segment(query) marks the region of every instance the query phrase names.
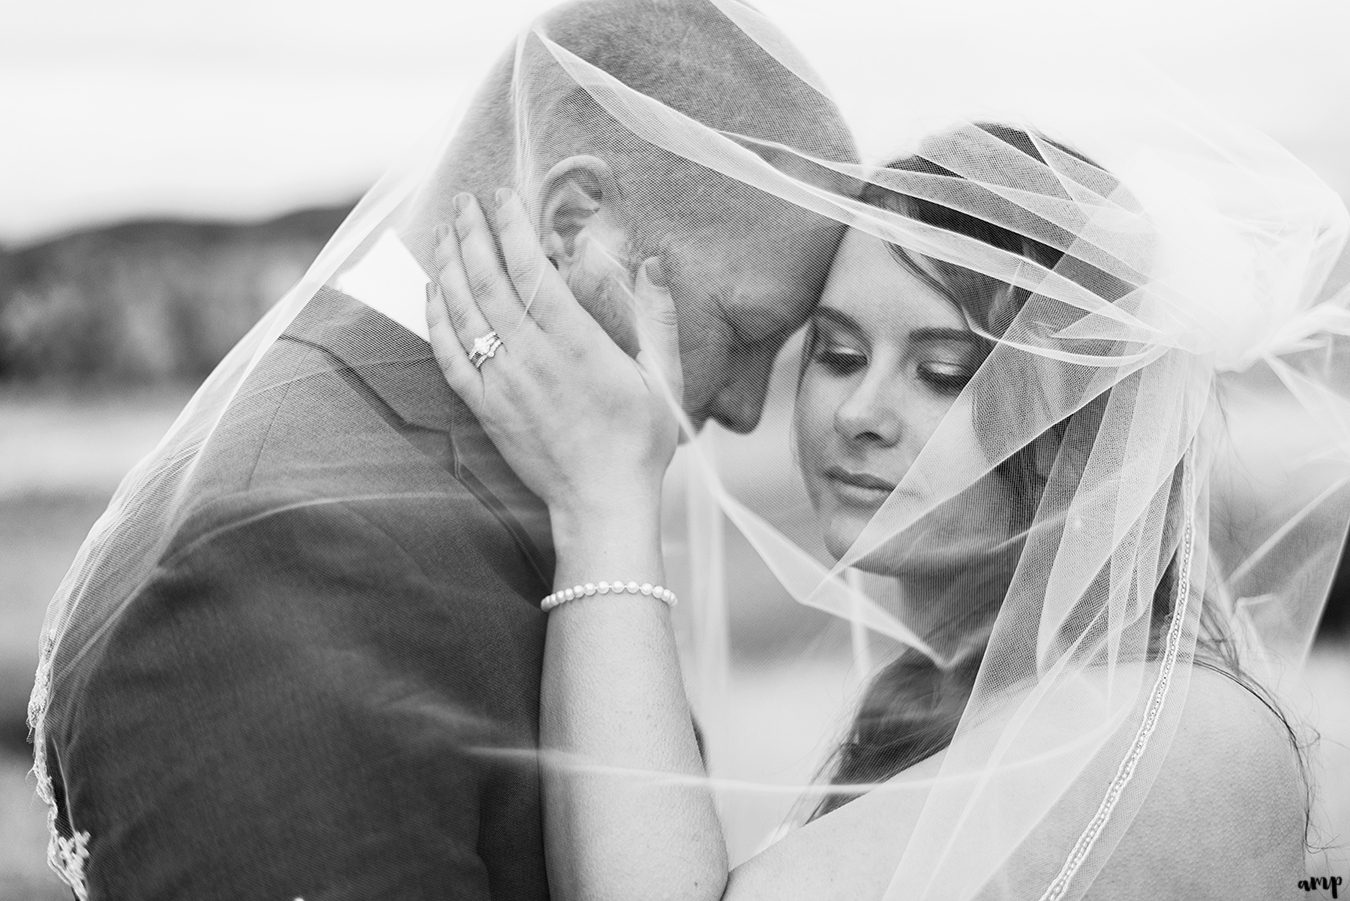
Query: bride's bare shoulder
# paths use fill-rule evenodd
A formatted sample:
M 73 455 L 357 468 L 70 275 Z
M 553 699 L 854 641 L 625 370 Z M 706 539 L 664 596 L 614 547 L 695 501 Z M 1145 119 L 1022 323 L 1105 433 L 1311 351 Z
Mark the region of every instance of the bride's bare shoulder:
M 1201 667 L 1193 668 L 1184 700 L 1185 707 L 1162 766 L 1142 806 L 1089 893 L 1092 898 L 1133 898 L 1144 892 L 1166 897 L 1281 898 L 1295 885 L 1304 867 L 1304 845 L 1308 795 L 1298 750 L 1282 712 L 1272 708 L 1253 691 L 1230 676 Z
M 1250 690 L 1224 674 L 1198 667 L 1192 669 L 1184 695 L 1171 696 L 1185 706 L 1145 799 L 1087 894 L 1095 901 L 1149 897 L 1210 897 L 1263 899 L 1282 896 L 1301 879 L 1307 796 L 1298 753 L 1283 719 Z M 874 791 L 795 832 L 733 872 L 726 900 L 881 897 L 913 832 L 923 792 Z M 1081 830 L 1081 823 L 1046 823 L 1047 847 L 1060 848 Z M 907 771 L 909 777 L 937 776 L 942 754 Z M 1135 790 L 1145 789 L 1146 781 L 1139 772 Z M 1155 750 L 1168 739 L 1155 733 Z

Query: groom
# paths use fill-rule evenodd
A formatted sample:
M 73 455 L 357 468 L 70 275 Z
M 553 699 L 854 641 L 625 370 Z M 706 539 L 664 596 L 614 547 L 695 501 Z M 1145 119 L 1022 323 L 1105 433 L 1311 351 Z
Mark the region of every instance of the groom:
M 493 188 L 516 181 L 512 58 L 491 77 L 428 185 L 419 193 L 401 244 L 379 243 L 313 298 L 257 365 L 216 428 L 183 490 L 187 500 L 150 578 L 130 592 L 81 658 L 53 685 L 47 735 L 66 869 L 81 896 L 93 899 L 544 899 L 547 895 L 535 750 L 544 619 L 537 602 L 554 588 L 547 512 L 512 473 L 461 401 L 450 392 L 407 310 L 421 308 L 420 286 L 399 287 L 402 244 L 431 271 L 432 233 L 462 189 L 488 199 Z M 535 159 L 548 174 L 536 185 L 541 239 L 560 269 L 585 270 L 578 248 L 602 246 L 618 257 L 660 246 L 679 317 L 689 416 L 746 432 L 758 423 L 773 357 L 816 300 L 840 230 L 629 135 L 557 69 L 530 84 L 553 98 L 533 115 Z M 783 71 L 716 9 L 700 0 L 602 0 L 565 7 L 545 20 L 550 39 L 637 90 L 720 130 L 772 140 L 833 160 L 852 157 L 850 140 L 829 103 Z M 724 196 L 723 217 L 692 222 L 683 198 Z M 599 320 L 622 329 L 620 314 L 600 295 L 579 298 Z M 116 583 L 115 562 L 93 580 Z

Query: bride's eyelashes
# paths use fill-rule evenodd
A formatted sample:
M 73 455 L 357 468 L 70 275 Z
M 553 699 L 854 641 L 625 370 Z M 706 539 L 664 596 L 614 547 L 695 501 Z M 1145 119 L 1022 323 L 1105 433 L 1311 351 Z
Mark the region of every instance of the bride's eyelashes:
M 855 349 L 830 345 L 824 345 L 819 347 L 813 352 L 812 359 L 820 364 L 828 371 L 837 375 L 850 375 L 864 369 L 869 361 L 866 354 Z
M 954 395 L 958 394 L 970 383 L 975 371 L 966 365 L 944 361 L 921 361 L 917 367 L 917 373 L 922 381 L 942 393 Z
M 953 397 L 961 393 L 973 378 L 974 372 L 970 367 L 960 363 L 954 363 L 943 360 L 924 360 L 917 363 L 914 370 L 919 381 L 938 394 Z M 863 371 L 869 363 L 869 357 L 864 353 L 852 348 L 824 345 L 814 349 L 811 359 L 833 375 L 844 377 Z
M 849 378 L 864 372 L 878 360 L 892 360 L 882 365 L 896 365 L 905 379 L 912 379 L 939 397 L 954 398 L 961 393 L 973 378 L 979 364 L 976 340 L 968 331 L 926 324 L 906 330 L 893 338 L 894 346 L 883 342 L 879 357 L 878 349 L 852 318 L 831 308 L 820 308 L 808 326 L 806 366 L 818 368 L 826 377 Z
M 960 393 L 974 376 L 974 368 L 964 360 L 955 361 L 948 358 L 922 358 L 913 363 L 915 375 L 919 381 L 940 394 L 955 395 Z M 814 337 L 809 360 L 836 376 L 849 376 L 865 370 L 870 362 L 869 354 L 859 348 Z
M 865 369 L 869 361 L 868 353 L 859 347 L 849 334 L 845 333 L 834 323 L 822 315 L 817 315 L 808 325 L 806 341 L 808 350 L 806 358 L 808 366 L 815 365 L 836 376 L 847 376 Z M 818 314 L 823 314 L 829 311 L 818 311 Z

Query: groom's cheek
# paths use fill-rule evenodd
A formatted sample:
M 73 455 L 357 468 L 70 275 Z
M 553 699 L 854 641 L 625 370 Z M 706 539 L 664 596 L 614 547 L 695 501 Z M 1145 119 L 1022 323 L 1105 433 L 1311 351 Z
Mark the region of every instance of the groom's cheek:
M 597 271 L 596 267 L 575 267 L 569 275 L 568 285 L 578 302 L 625 353 L 636 357 L 640 347 L 633 306 L 634 302 L 631 285 L 627 283 L 627 274 L 617 267 L 607 266 L 604 271 Z

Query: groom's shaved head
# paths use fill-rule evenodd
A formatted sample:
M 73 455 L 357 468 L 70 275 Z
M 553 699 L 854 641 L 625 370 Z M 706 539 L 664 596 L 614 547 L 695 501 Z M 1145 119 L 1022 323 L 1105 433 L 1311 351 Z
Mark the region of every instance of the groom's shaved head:
M 549 39 L 635 91 L 713 129 L 780 143 L 829 160 L 853 160 L 855 153 L 850 135 L 834 106 L 706 0 L 582 0 L 557 8 L 540 19 L 537 26 Z M 686 159 L 653 146 L 620 123 L 531 36 L 518 59 L 514 51 L 503 56 L 471 106 L 452 143 L 431 205 L 440 216 L 448 215 L 450 199 L 460 190 L 483 194 L 503 184 L 520 184 L 523 176 L 538 178 L 544 173 L 518 171 L 523 156 L 542 169 L 573 154 L 592 154 L 609 162 L 633 201 L 643 203 L 649 219 L 681 219 L 681 212 L 708 210 L 699 195 L 732 187 L 743 190 Z M 777 39 L 774 51 L 801 72 L 807 68 L 783 37 L 764 22 L 765 32 Z M 522 74 L 530 97 L 520 96 Z
M 603 70 L 628 87 L 711 128 L 773 140 L 831 159 L 844 159 L 852 154 L 851 140 L 834 106 L 801 78 L 812 74 L 783 38 L 764 23 L 765 32 L 779 40 L 776 48 L 788 65 L 776 58 L 707 0 L 596 0 L 563 7 L 544 19 L 550 39 Z M 590 94 L 583 88 L 572 86 L 573 103 Z M 566 133 L 567 115 L 553 121 L 561 136 Z M 579 138 L 584 141 L 584 127 L 601 123 L 585 122 Z

